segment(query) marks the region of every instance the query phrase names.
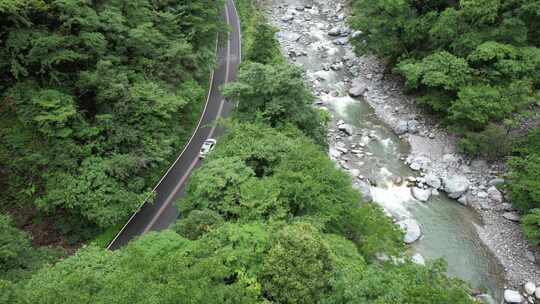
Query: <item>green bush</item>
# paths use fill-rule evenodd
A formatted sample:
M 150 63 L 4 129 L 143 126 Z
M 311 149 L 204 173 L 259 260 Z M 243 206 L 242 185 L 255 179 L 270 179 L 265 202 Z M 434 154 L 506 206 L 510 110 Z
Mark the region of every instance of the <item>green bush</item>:
M 314 97 L 305 85 L 302 70 L 294 66 L 286 64 L 268 65 L 257 63 L 248 63 L 241 68 L 237 82 L 226 86 L 224 90 L 224 95 L 238 103 L 237 117 L 244 121 L 254 121 L 261 120 L 272 127 L 285 127 L 290 123 L 323 147 L 327 147 L 326 128 L 324 117 L 312 105 Z
M 508 187 L 513 205 L 521 212 L 526 213 L 533 208 L 540 208 L 540 154 L 531 154 L 526 156 L 512 158 L 509 163 L 509 171 L 510 183 Z
M 508 155 L 511 152 L 513 140 L 509 135 L 506 129 L 502 126 L 494 124 L 490 124 L 486 129 L 478 133 L 468 132 L 458 141 L 457 147 L 459 151 L 473 157 L 482 157 L 489 160 L 496 160 Z
M 522 217 L 521 222 L 524 234 L 531 244 L 535 246 L 540 246 L 540 208 L 535 208 L 529 211 L 529 213 Z

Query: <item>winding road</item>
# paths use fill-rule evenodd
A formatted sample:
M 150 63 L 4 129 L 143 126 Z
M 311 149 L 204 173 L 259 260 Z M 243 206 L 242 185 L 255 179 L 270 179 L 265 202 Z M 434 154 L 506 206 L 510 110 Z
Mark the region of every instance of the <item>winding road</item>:
M 233 0 L 227 0 L 222 14 L 225 21 L 231 29 L 228 35 L 223 35 L 219 38 L 217 55 L 218 61 L 218 66 L 211 76 L 210 86 L 204 111 L 196 128 L 191 138 L 179 156 L 153 190 L 155 200 L 151 201 L 146 201 L 131 217 L 116 236 L 109 244 L 107 249 L 115 250 L 125 245 L 131 240 L 152 230 L 161 230 L 166 228 L 176 220 L 179 215 L 174 202 L 184 194 L 186 183 L 194 169 L 200 166 L 199 151 L 204 141 L 209 138 L 216 138 L 223 134 L 223 129 L 215 124 L 217 119 L 228 116 L 234 107 L 232 103 L 226 101 L 219 90 L 221 86 L 235 80 L 241 59 L 241 31 L 239 18 Z

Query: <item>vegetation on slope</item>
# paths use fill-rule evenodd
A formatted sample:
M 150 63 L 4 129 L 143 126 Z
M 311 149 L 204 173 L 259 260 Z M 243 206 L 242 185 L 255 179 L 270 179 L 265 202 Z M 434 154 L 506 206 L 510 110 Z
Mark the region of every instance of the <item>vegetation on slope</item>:
M 60 1 L 26 0 L 22 1 L 2 0 L 0 4 L 0 135 L 0 185 L 2 189 L 1 210 L 38 209 L 40 215 L 51 215 L 58 229 L 75 242 L 92 237 L 96 233 L 123 222 L 147 196 L 149 190 L 190 133 L 200 112 L 209 71 L 213 68 L 215 40 L 220 24 L 221 2 L 216 0 L 186 1 L 117 0 L 103 1 L 70 0 Z
M 262 61 L 244 64 L 238 82 L 225 90 L 244 104 L 227 124 L 227 133 L 189 181 L 186 197 L 178 202 L 182 217 L 170 230 L 151 233 L 112 253 L 90 245 L 62 262 L 41 269 L 30 278 L 15 284 L 0 280 L 0 300 L 9 303 L 190 303 L 397 303 L 474 303 L 462 281 L 447 278 L 443 262 L 434 262 L 426 267 L 414 264 L 409 260 L 380 262 L 374 256 L 384 253 L 390 256 L 402 256 L 403 250 L 402 233 L 377 206 L 363 203 L 358 193 L 351 186 L 350 176 L 338 169 L 328 157 L 320 134 L 309 129 L 304 119 L 311 116 L 312 123 L 324 127 L 325 118 L 308 105 L 311 99 L 297 71 L 282 64 L 266 65 Z M 264 88 L 289 81 L 298 92 L 275 90 L 275 96 Z M 250 95 L 251 91 L 260 92 L 261 96 Z M 267 77 L 267 81 L 252 81 Z M 273 56 L 281 56 L 278 50 Z
M 462 151 L 474 156 L 482 156 L 492 160 L 511 155 L 513 159 L 509 162 L 511 183 L 509 190 L 515 206 L 524 214 L 532 213 L 524 219 L 525 232 L 535 244 L 540 244 L 539 211 L 534 209 L 540 207 L 540 180 L 538 130 L 531 130 L 528 139 L 521 138 L 520 122 L 537 109 L 540 96 L 540 6 L 538 1 L 491 0 L 487 1 L 472 0 L 450 1 L 439 0 L 421 1 L 395 1 L 355 0 L 351 26 L 363 32 L 355 42 L 359 52 L 370 52 L 387 59 L 394 71 L 404 77 L 407 89 L 418 95 L 419 104 L 440 116 L 445 124 L 463 138 L 458 145 Z M 524 143 L 529 148 L 523 149 Z

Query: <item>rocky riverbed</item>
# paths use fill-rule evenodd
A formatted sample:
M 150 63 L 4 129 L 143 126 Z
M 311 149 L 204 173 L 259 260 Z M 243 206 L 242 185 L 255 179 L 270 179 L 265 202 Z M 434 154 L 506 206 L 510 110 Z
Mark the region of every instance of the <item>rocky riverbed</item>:
M 334 119 L 329 133 L 330 155 L 341 167 L 353 176 L 354 186 L 363 193 L 367 200 L 373 200 L 382 205 L 385 209 L 407 233 L 405 243 L 414 244 L 426 233 L 426 243 L 429 236 L 411 214 L 423 205 L 436 204 L 459 204 L 445 199 L 445 194 L 468 208 L 453 206 L 449 213 L 460 217 L 452 220 L 468 222 L 454 224 L 468 226 L 474 235 L 459 241 L 467 246 L 477 246 L 480 241 L 489 249 L 486 259 L 492 259 L 503 267 L 484 260 L 477 264 L 477 272 L 492 272 L 485 276 L 473 276 L 463 279 L 490 281 L 496 290 L 495 298 L 519 297 L 509 292 L 502 293 L 502 288 L 515 289 L 534 298 L 531 293 L 525 293 L 525 282 L 540 283 L 540 269 L 535 262 L 535 255 L 524 240 L 518 222 L 520 217 L 505 199 L 500 187 L 504 182 L 500 177 L 505 167 L 498 164 L 489 164 L 481 160 L 471 161 L 455 152 L 455 138 L 418 110 L 415 106 L 414 99 L 402 93 L 402 85 L 400 81 L 384 75 L 385 65 L 373 56 L 356 56 L 348 40 L 362 34 L 350 30 L 346 23 L 348 12 L 344 1 L 327 1 L 299 0 L 275 1 L 267 0 L 266 5 L 270 21 L 280 30 L 278 37 L 285 53 L 291 61 L 306 69 L 308 81 L 319 99 L 315 105 L 329 111 Z M 460 263 L 459 258 L 453 263 L 449 262 L 449 272 Z M 416 252 L 413 259 L 423 262 L 424 258 Z M 497 275 L 503 275 L 503 283 L 498 282 Z M 476 222 L 475 216 L 466 212 L 478 214 L 480 221 Z M 470 282 L 479 285 L 490 284 L 483 282 Z M 475 248 L 470 250 L 481 253 L 482 249 Z M 414 214 L 429 214 L 424 210 Z M 430 229 L 436 230 L 436 223 Z

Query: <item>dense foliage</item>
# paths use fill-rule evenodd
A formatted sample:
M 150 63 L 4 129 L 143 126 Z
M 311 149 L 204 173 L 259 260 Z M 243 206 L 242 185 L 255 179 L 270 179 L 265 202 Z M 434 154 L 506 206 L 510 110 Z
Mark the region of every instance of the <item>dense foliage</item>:
M 182 217 L 171 229 L 152 233 L 133 241 L 125 248 L 111 252 L 92 246 L 85 247 L 74 255 L 54 265 L 41 269 L 30 278 L 15 284 L 0 280 L 0 301 L 13 304 L 40 303 L 226 303 L 322 303 L 326 304 L 351 303 L 474 303 L 462 281 L 447 278 L 443 262 L 437 262 L 424 266 L 416 265 L 406 258 L 382 262 L 375 259 L 377 253 L 395 257 L 403 256 L 403 234 L 377 206 L 363 203 L 358 192 L 352 189 L 350 177 L 336 167 L 321 148 L 321 141 L 306 129 L 299 118 L 316 113 L 305 103 L 308 93 L 300 79 L 293 79 L 299 92 L 275 91 L 276 96 L 264 91 L 269 82 L 255 81 L 250 77 L 266 77 L 260 71 L 269 72 L 275 83 L 284 83 L 299 72 L 284 65 L 268 66 L 258 62 L 244 65 L 239 82 L 229 88 L 241 102 L 254 105 L 255 118 L 245 115 L 248 109 L 239 109 L 234 119 L 226 122 L 227 133 L 189 181 L 185 197 L 178 202 Z M 286 115 L 264 111 L 278 105 L 284 107 Z M 240 0 L 239 7 L 248 9 L 252 0 Z M 263 99 L 248 95 L 250 90 L 262 93 Z M 323 125 L 318 116 L 316 123 Z
M 326 146 L 326 126 L 323 114 L 311 106 L 314 98 L 310 91 L 305 87 L 301 69 L 288 64 L 266 65 L 259 63 L 246 63 L 241 70 L 238 82 L 225 88 L 224 95 L 238 102 L 238 109 L 237 116 L 243 120 L 261 120 L 273 127 L 281 127 L 291 124 L 298 128 L 320 145 Z
M 399 263 L 379 262 L 373 258 L 375 254 L 402 255 L 402 234 L 377 206 L 362 203 L 357 192 L 352 189 L 350 177 L 336 168 L 321 149 L 299 132 L 286 134 L 260 123 L 235 123 L 228 124 L 228 133 L 189 182 L 187 197 L 178 203 L 184 217 L 170 230 L 151 234 L 132 242 L 125 248 L 113 253 L 92 247 L 85 248 L 74 256 L 40 271 L 30 279 L 13 286 L 4 287 L 11 297 L 11 303 L 69 303 L 75 300 L 79 303 L 176 303 L 181 299 L 189 299 L 190 303 L 444 303 L 473 303 L 462 282 L 446 278 L 444 265 L 435 263 L 426 267 L 417 265 L 408 260 Z
M 48 262 L 53 262 L 58 256 L 59 252 L 47 249 L 42 249 L 36 250 L 32 248 L 31 240 L 28 234 L 16 228 L 10 216 L 0 215 L 0 285 L 2 280 L 16 281 L 25 278 Z
M 355 15 L 351 19 L 351 25 L 364 33 L 355 41 L 358 51 L 374 53 L 387 59 L 395 72 L 403 76 L 407 88 L 419 96 L 418 102 L 441 117 L 445 123 L 461 137 L 458 147 L 461 151 L 473 156 L 482 156 L 492 161 L 508 155 L 512 156 L 509 164 L 511 185 L 507 186 L 514 204 L 524 215 L 530 213 L 523 221 L 525 233 L 534 244 L 540 244 L 539 212 L 534 208 L 540 208 L 540 131 L 531 130 L 528 139 L 521 139 L 521 121 L 538 111 L 540 95 L 540 6 L 537 0 L 515 1 L 511 0 L 409 1 L 354 0 Z
M 15 207 L 38 208 L 40 212 L 57 216 L 57 226 L 76 240 L 120 223 L 130 215 L 147 196 L 147 192 L 189 134 L 200 112 L 209 71 L 213 66 L 216 34 L 220 28 L 221 2 L 216 0 L 184 1 L 165 0 L 101 1 L 72 0 L 54 1 L 30 0 L 19 1 L 1 0 L 0 5 L 0 183 L 3 194 L 0 208 L 11 209 Z
M 491 123 L 498 123 L 507 127 L 511 126 L 516 113 L 520 113 L 539 98 L 538 89 L 540 84 L 540 43 L 538 37 L 540 13 L 537 1 L 531 0 L 525 1 L 497 0 L 484 1 L 474 0 L 448 1 L 433 0 L 427 1 L 396 1 L 354 0 L 355 14 L 351 21 L 353 27 L 364 32 L 355 43 L 359 51 L 372 52 L 389 60 L 395 71 L 405 78 L 407 88 L 420 95 L 419 102 L 443 117 L 446 123 L 459 133 L 470 131 L 481 132 Z M 467 153 L 482 154 L 488 149 L 485 144 L 476 148 L 465 143 Z M 473 136 L 469 133 L 466 140 L 473 141 Z M 489 144 L 496 146 L 498 138 Z
M 518 141 L 515 155 L 509 162 L 509 176 L 511 182 L 508 187 L 513 204 L 521 213 L 525 215 L 522 220 L 522 224 L 524 233 L 533 245 L 540 246 L 540 127 L 530 131 L 529 135 L 523 140 Z

